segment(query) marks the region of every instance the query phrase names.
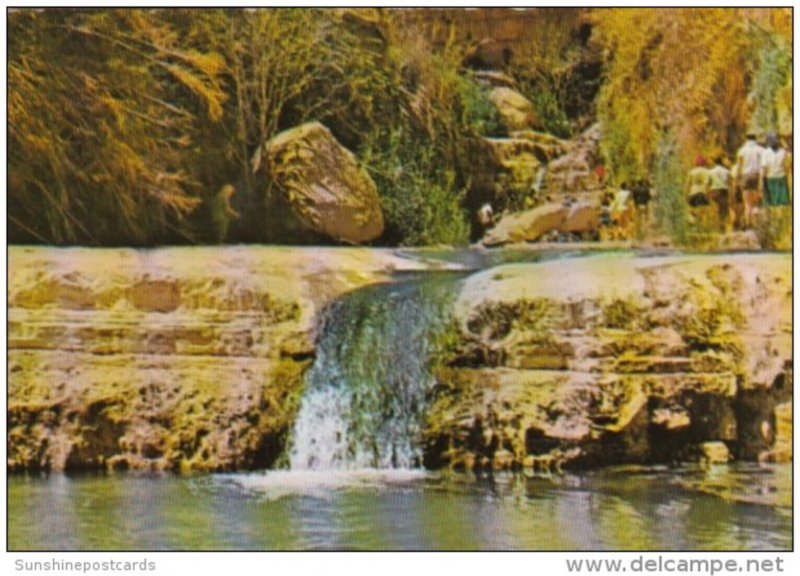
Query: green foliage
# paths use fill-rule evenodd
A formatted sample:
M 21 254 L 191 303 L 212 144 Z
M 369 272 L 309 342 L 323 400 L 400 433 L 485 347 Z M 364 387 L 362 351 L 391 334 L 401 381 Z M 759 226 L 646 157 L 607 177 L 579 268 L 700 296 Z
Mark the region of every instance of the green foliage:
M 570 137 L 573 131 L 570 120 L 564 107 L 564 100 L 553 86 L 546 83 L 539 83 L 533 91 L 531 99 L 535 109 L 538 118 L 541 119 L 543 129 L 548 132 L 560 137 Z
M 530 23 L 529 33 L 522 37 L 514 49 L 514 56 L 506 66 L 506 71 L 517 80 L 519 89 L 533 104 L 539 121 L 543 129 L 559 137 L 569 137 L 575 134 L 577 128 L 585 124 L 586 117 L 593 113 L 593 102 L 597 89 L 596 78 L 582 75 L 579 65 L 586 58 L 591 59 L 581 42 L 578 33 L 581 23 L 580 12 L 571 9 L 555 8 L 542 11 L 534 21 Z
M 792 216 L 791 207 L 770 207 L 762 211 L 755 220 L 754 230 L 759 240 L 760 246 L 765 249 L 787 251 L 792 249 L 793 235 Z
M 687 240 L 689 218 L 688 207 L 685 200 L 683 187 L 684 175 L 679 161 L 674 138 L 670 135 L 664 135 L 661 141 L 655 167 L 654 180 L 655 188 L 658 192 L 655 207 L 656 224 L 660 231 L 666 234 L 679 243 L 683 243 Z
M 447 244 L 457 245 L 468 243 L 469 227 L 461 205 L 465 191 L 456 187 L 453 171 L 437 163 L 438 155 L 432 145 L 416 138 L 400 128 L 388 134 L 376 130 L 362 151 L 362 158 L 378 188 L 388 231 L 388 241 L 406 245 Z
M 758 59 L 754 64 L 752 89 L 749 95 L 754 107 L 749 129 L 759 134 L 779 130 L 779 113 L 780 103 L 779 98 L 782 91 L 787 85 L 791 85 L 792 60 L 791 55 L 791 48 L 780 36 L 761 33 L 757 42 L 761 46 Z
M 198 205 L 196 180 L 192 176 L 195 154 L 191 138 L 197 121 L 218 122 L 226 95 L 220 85 L 221 59 L 213 50 L 197 51 L 184 45 L 185 31 L 174 28 L 167 19 L 153 11 L 137 10 L 117 11 L 49 10 L 42 12 L 22 11 L 9 14 L 9 160 L 9 220 L 11 241 L 102 244 L 133 243 L 180 238 L 188 234 L 181 222 Z
M 498 110 L 490 100 L 487 89 L 468 77 L 464 76 L 458 76 L 457 81 L 458 94 L 464 109 L 462 123 L 471 131 L 479 135 L 489 137 L 503 137 L 507 135 Z
M 671 9 L 667 18 L 664 11 L 647 9 L 614 9 L 593 11 L 598 43 L 607 54 L 606 74 L 598 103 L 598 116 L 604 127 L 604 136 L 610 136 L 603 146 L 609 168 L 618 182 L 656 169 L 663 132 L 672 132 L 677 146 L 678 158 L 682 166 L 687 166 L 696 155 L 722 151 L 733 154 L 742 141 L 749 121 L 748 97 L 753 67 L 758 65 L 749 31 L 754 27 L 768 26 L 783 12 L 774 10 L 704 9 Z

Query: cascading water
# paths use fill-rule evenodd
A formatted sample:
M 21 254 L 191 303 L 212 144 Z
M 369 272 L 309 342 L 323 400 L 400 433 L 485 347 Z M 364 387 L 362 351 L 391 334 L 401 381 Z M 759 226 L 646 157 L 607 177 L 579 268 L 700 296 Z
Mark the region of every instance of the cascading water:
M 306 388 L 293 432 L 290 465 L 292 470 L 348 470 L 368 468 L 419 468 L 422 461 L 422 449 L 419 442 L 425 411 L 434 382 L 429 366 L 433 334 L 443 326 L 455 293 L 455 279 L 438 277 L 370 287 L 353 292 L 330 306 L 325 312 L 318 339 L 316 360 L 306 377 Z

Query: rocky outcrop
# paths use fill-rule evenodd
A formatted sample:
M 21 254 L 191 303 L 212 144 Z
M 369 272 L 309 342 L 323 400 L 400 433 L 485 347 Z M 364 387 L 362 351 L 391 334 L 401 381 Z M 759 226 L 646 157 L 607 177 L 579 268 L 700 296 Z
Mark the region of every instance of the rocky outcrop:
M 547 233 L 560 228 L 565 222 L 570 209 L 560 204 L 546 204 L 533 209 L 505 215 L 486 235 L 483 240 L 483 244 L 488 247 L 500 246 L 504 244 L 539 240 Z
M 476 138 L 470 142 L 469 153 L 469 179 L 471 184 L 468 203 L 474 209 L 488 202 L 497 210 L 504 210 L 511 206 L 532 205 L 539 201 L 546 177 L 548 163 L 567 152 L 567 143 L 549 134 L 532 130 L 519 130 L 510 133 L 509 137 L 486 137 Z
M 512 243 L 535 242 L 553 233 L 588 239 L 595 237 L 600 227 L 600 210 L 594 203 L 586 201 L 581 201 L 569 205 L 548 203 L 532 209 L 504 215 L 494 227 L 488 231 L 483 240 L 483 244 L 488 247 L 494 247 Z
M 12 471 L 123 468 L 185 470 L 225 470 L 273 466 L 282 453 L 303 390 L 303 373 L 312 361 L 315 319 L 326 304 L 348 290 L 387 279 L 396 270 L 417 270 L 425 266 L 387 251 L 351 248 L 269 248 L 252 247 L 182 248 L 153 250 L 73 249 L 14 247 L 9 248 L 8 307 L 8 469 Z
M 312 231 L 341 242 L 356 244 L 368 242 L 383 234 L 384 222 L 376 187 L 369 175 L 360 167 L 354 155 L 338 143 L 329 130 L 320 123 L 311 122 L 281 133 L 267 143 L 265 148 L 270 167 L 270 176 L 300 221 Z
M 595 124 L 570 142 L 567 152 L 548 164 L 548 169 L 544 184 L 544 190 L 548 193 L 554 195 L 567 193 L 572 194 L 590 192 L 596 192 L 602 184 L 595 169 L 601 162 L 599 146 L 602 135 L 600 124 Z
M 791 396 L 792 322 L 791 257 L 787 255 L 647 258 L 613 256 L 500 266 L 469 278 L 459 298 L 455 320 L 437 354 L 438 386 L 426 429 L 426 464 L 431 467 L 474 468 L 532 468 L 543 471 L 621 463 L 667 463 L 690 460 L 714 463 L 732 459 L 784 461 L 791 458 Z
M 533 104 L 524 96 L 515 90 L 511 88 L 503 86 L 499 86 L 489 90 L 488 97 L 498 111 L 505 127 L 509 132 L 521 130 L 533 129 L 538 127 L 539 123 Z
M 424 424 L 425 465 L 432 468 L 532 468 L 542 471 L 620 463 L 721 462 L 727 460 L 785 461 L 792 458 L 792 284 L 790 255 L 681 256 L 642 258 L 616 254 L 491 268 L 467 278 L 458 296 L 452 325 L 434 341 L 436 385 Z M 8 316 L 8 469 L 12 471 L 126 468 L 157 470 L 234 470 L 278 465 L 303 392 L 304 374 L 314 358 L 315 323 L 328 303 L 356 287 L 389 280 L 394 272 L 431 269 L 433 261 L 405 259 L 385 250 L 346 248 L 179 248 L 148 251 L 11 247 L 9 251 Z

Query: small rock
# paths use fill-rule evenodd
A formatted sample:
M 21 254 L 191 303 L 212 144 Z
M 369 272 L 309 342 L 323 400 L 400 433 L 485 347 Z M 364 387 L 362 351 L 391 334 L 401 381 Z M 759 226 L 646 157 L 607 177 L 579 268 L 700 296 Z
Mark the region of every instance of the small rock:
M 687 427 L 690 425 L 691 421 L 689 414 L 682 410 L 672 410 L 664 408 L 654 410 L 651 420 L 654 425 L 660 426 L 670 430 L 674 430 Z
M 494 88 L 495 87 L 506 87 L 511 88 L 516 84 L 515 80 L 510 76 L 502 72 L 494 70 L 480 70 L 472 73 L 472 75 L 476 81 L 483 85 Z
M 508 131 L 524 130 L 538 127 L 538 121 L 533 104 L 520 93 L 510 88 L 501 86 L 493 89 L 489 92 L 489 98 L 497 109 Z
M 703 460 L 711 464 L 727 463 L 731 457 L 728 447 L 722 442 L 715 441 L 713 442 L 706 442 L 700 445 Z

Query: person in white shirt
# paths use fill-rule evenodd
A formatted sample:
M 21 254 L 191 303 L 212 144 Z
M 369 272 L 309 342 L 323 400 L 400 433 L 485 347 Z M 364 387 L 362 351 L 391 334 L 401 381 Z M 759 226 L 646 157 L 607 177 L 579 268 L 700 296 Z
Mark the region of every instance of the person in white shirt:
M 493 226 L 495 222 L 494 217 L 494 213 L 490 203 L 484 203 L 477 212 L 477 217 L 479 222 L 484 229 L 487 229 Z
M 754 212 L 761 203 L 762 197 L 762 158 L 764 150 L 756 141 L 756 134 L 748 133 L 746 142 L 739 150 L 737 154 L 737 174 L 743 198 L 745 226 L 749 226 Z
M 778 206 L 789 205 L 789 195 L 787 177 L 787 168 L 789 161 L 787 150 L 781 148 L 777 136 L 773 133 L 769 133 L 767 140 L 768 147 L 762 156 L 762 172 L 765 190 L 765 203 L 769 206 Z

